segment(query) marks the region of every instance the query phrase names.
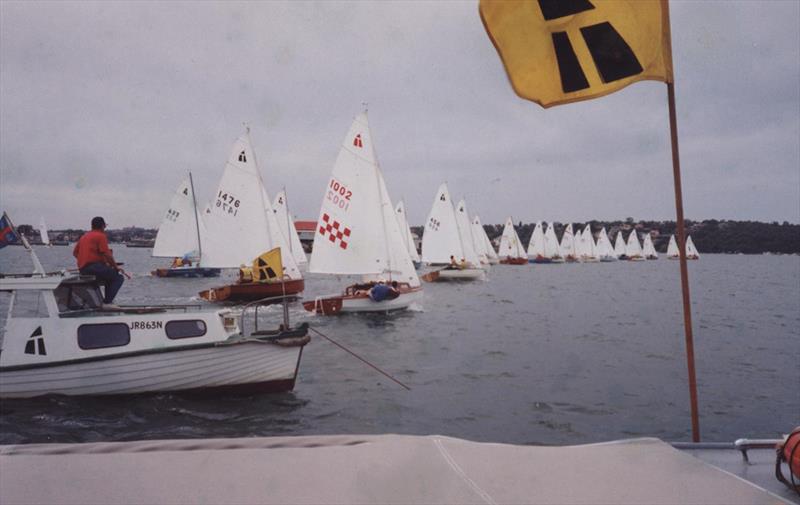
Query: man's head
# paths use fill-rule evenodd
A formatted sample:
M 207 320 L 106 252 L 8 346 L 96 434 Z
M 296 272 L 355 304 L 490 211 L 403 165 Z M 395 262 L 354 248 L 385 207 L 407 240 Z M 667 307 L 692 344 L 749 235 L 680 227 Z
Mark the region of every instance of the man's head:
M 105 228 L 106 224 L 103 218 L 104 217 L 97 216 L 92 219 L 91 224 L 93 230 L 102 230 Z

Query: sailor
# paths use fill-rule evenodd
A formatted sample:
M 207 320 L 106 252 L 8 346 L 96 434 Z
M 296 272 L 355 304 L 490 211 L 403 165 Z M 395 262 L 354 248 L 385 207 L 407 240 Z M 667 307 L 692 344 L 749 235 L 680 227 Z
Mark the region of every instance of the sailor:
M 450 256 L 450 261 L 449 268 L 454 269 L 459 267 L 458 263 L 453 255 Z
M 111 249 L 109 249 L 107 237 L 105 233 L 106 224 L 103 218 L 98 216 L 93 218 L 91 222 L 92 230 L 84 234 L 76 244 L 73 254 L 76 259 L 79 270 L 82 275 L 92 275 L 104 284 L 104 306 L 111 306 L 108 308 L 115 308 L 111 305 L 124 280 L 121 270 L 114 258 Z

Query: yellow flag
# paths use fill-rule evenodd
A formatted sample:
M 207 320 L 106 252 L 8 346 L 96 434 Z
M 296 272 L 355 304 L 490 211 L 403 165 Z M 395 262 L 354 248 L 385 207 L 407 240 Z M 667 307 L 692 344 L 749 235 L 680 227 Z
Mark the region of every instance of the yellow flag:
M 253 281 L 261 281 L 278 280 L 283 278 L 283 273 L 281 252 L 280 248 L 276 248 L 264 253 L 254 260 L 252 270 Z
M 638 80 L 673 81 L 668 5 L 666 0 L 480 0 L 479 10 L 486 30 L 502 60 L 514 90 L 520 97 L 534 101 L 545 107 L 594 98 L 612 93 Z

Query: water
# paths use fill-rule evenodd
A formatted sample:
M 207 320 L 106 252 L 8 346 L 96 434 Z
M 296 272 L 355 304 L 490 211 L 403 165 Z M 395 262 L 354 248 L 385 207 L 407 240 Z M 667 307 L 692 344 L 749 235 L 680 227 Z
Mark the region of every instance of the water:
M 311 316 L 298 306 L 292 309 L 293 322 L 310 321 L 315 327 L 411 386 L 408 392 L 321 338 L 315 337 L 304 351 L 296 389 L 291 393 L 234 398 L 188 398 L 171 394 L 109 398 L 52 397 L 1 402 L 0 443 L 119 441 L 149 439 L 320 434 L 441 434 L 474 440 L 526 444 L 574 444 L 650 435 L 673 441 L 691 439 L 691 430 L 678 263 L 661 258 L 658 262 L 557 265 L 493 266 L 487 282 L 456 284 L 424 284 L 424 302 L 416 310 L 386 315 Z M 731 441 L 741 436 L 775 438 L 800 422 L 800 258 L 796 256 L 746 256 L 708 255 L 690 265 L 701 434 L 703 441 Z M 136 277 L 127 281 L 117 299 L 119 303 L 194 302 L 198 291 L 220 283 L 220 279 L 163 280 L 144 275 L 166 261 L 149 258 L 149 250 L 118 247 L 116 255 Z M 10 246 L 0 251 L 0 271 L 23 271 L 30 268 L 24 249 Z M 70 247 L 37 248 L 46 269 L 73 266 Z M 348 281 L 309 275 L 306 284 L 306 296 L 336 292 Z M 5 296 L 0 303 L 3 318 L 8 301 Z

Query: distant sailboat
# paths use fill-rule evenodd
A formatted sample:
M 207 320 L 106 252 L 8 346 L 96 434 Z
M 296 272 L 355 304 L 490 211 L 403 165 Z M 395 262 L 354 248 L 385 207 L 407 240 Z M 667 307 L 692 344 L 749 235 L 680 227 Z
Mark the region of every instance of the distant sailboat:
M 480 267 L 480 262 L 472 247 L 465 247 L 464 243 L 465 239 L 460 231 L 455 212 L 446 183 L 442 183 L 437 191 L 432 208 L 426 221 L 422 244 L 422 261 L 429 265 L 447 265 L 446 268 L 430 272 L 422 277 L 427 281 L 450 280 L 474 280 L 484 278 L 484 271 Z
M 234 143 L 222 176 L 214 200 L 208 209 L 205 219 L 208 240 L 204 242 L 204 260 L 208 266 L 219 268 L 239 268 L 239 280 L 235 283 L 202 291 L 199 296 L 210 301 L 249 301 L 296 294 L 304 290 L 304 281 L 279 225 L 261 176 L 248 129 Z M 280 263 L 267 266 L 263 265 L 267 258 Z M 277 250 L 280 254 L 266 254 Z M 243 267 L 251 263 L 254 268 Z
M 151 273 L 158 277 L 211 277 L 218 276 L 222 270 L 218 268 L 208 268 L 203 265 L 203 237 L 205 230 L 202 219 L 197 209 L 192 177 L 190 172 L 176 190 L 159 227 L 151 255 L 155 257 L 162 257 L 173 258 L 173 264 L 167 268 L 158 268 Z
M 578 258 L 572 225 L 570 222 L 566 227 L 561 240 L 560 249 L 560 253 L 566 262 L 574 262 L 578 261 Z
M 276 196 L 273 203 L 273 210 L 277 219 L 278 227 L 284 235 L 290 251 L 294 259 L 299 267 L 308 263 L 307 258 L 290 213 L 288 205 L 288 200 L 285 189 L 279 192 Z
M 51 245 L 50 241 L 47 227 L 44 220 L 43 215 L 40 220 L 39 232 L 42 244 L 47 246 Z
M 456 221 L 458 226 L 459 232 L 465 251 L 465 257 L 474 257 L 478 259 L 478 265 L 488 265 L 488 256 L 483 253 L 483 248 L 476 245 L 476 241 L 473 233 L 473 229 L 465 201 L 463 197 L 456 206 Z
M 415 268 L 419 268 L 421 265 L 421 260 L 414 241 L 407 218 L 404 201 L 400 199 L 395 208 L 395 212 L 401 232 L 404 237 L 404 242 Z
M 553 223 L 548 223 L 545 233 L 545 258 L 549 258 L 551 263 L 564 263 L 564 259 L 561 253 L 560 245 L 556 235 Z
M 692 236 L 687 236 L 686 241 L 686 256 L 687 260 L 699 260 L 700 256 L 698 251 L 695 246 L 691 237 Z
M 501 264 L 523 265 L 528 263 L 528 259 L 527 254 L 515 229 L 512 218 L 508 217 L 505 223 L 504 228 L 499 247 L 498 254 Z
M 638 239 L 637 233 L 635 229 L 632 229 L 629 235 L 628 240 L 626 246 L 625 253 L 627 260 L 632 261 L 643 261 L 644 259 L 642 250 L 641 245 Z
M 596 243 L 595 243 L 594 238 L 591 232 L 591 226 L 588 222 L 580 234 L 579 244 L 580 242 L 580 251 L 579 253 L 580 261 L 585 263 L 598 262 L 599 260 Z
M 643 245 L 643 254 L 646 260 L 658 260 L 658 255 L 655 249 L 653 244 L 652 239 L 649 233 L 647 233 L 644 238 Z
M 618 260 L 627 260 L 626 249 L 626 244 L 623 237 L 622 230 L 619 230 L 617 233 L 614 244 L 614 254 Z
M 542 222 L 538 220 L 532 233 L 527 252 L 528 259 L 532 263 L 549 263 L 553 261 L 548 257 L 545 254 L 545 235 Z
M 679 249 L 674 235 L 671 235 L 670 238 L 666 254 L 668 259 L 674 260 L 679 259 Z
M 617 260 L 615 253 L 605 229 L 605 227 L 602 227 L 597 243 L 597 252 L 600 262 L 612 262 Z
M 342 312 L 371 312 L 404 309 L 422 297 L 422 289 L 404 239 L 405 230 L 401 231 L 374 149 L 366 111 L 357 116 L 350 127 L 336 159 L 321 207 L 309 270 L 315 273 L 342 275 L 362 275 L 362 282 L 348 286 L 341 295 L 319 297 L 302 305 L 306 310 L 330 315 Z
M 475 215 L 472 220 L 473 237 L 476 243 L 483 243 L 481 250 L 486 256 L 490 265 L 497 264 L 499 263 L 499 257 L 487 235 L 485 230 L 478 215 Z

